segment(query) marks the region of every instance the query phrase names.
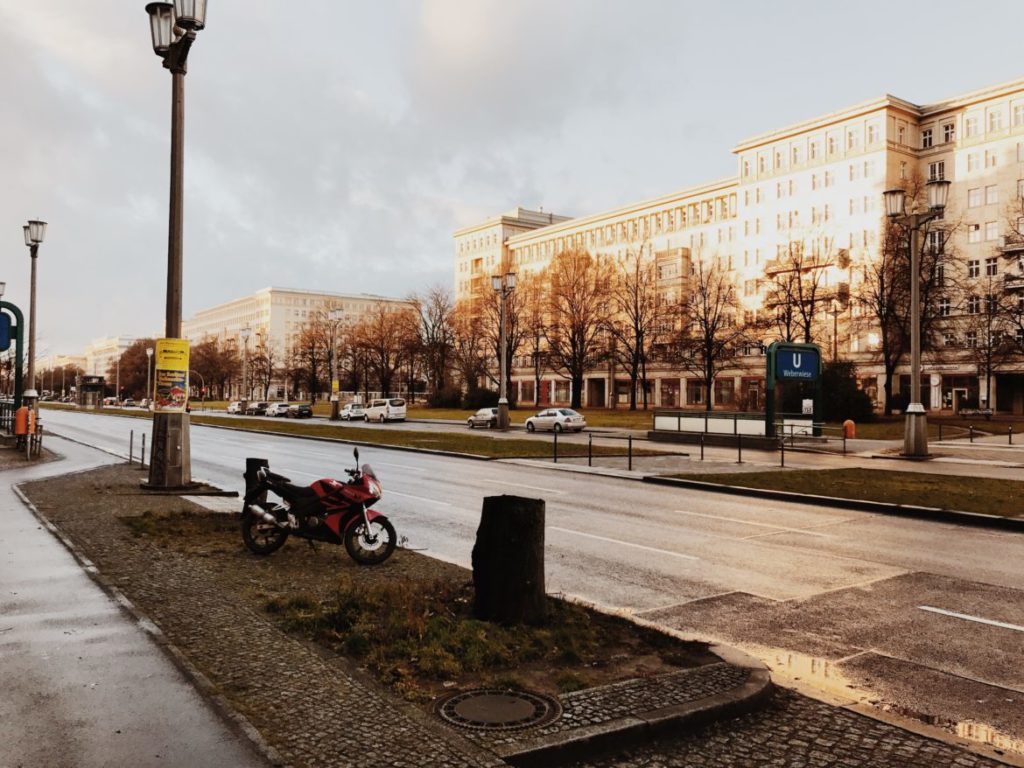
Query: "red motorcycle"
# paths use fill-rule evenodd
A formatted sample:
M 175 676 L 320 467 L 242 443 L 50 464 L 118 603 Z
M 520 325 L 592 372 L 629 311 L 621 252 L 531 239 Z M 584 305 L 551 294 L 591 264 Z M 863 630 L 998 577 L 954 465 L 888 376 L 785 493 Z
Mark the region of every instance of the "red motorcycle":
M 268 555 L 281 547 L 289 536 L 344 545 L 348 554 L 360 565 L 382 564 L 392 555 L 397 543 L 395 529 L 386 516 L 369 509 L 382 496 L 382 487 L 372 468 L 366 463 L 359 469 L 359 453 L 354 450 L 356 468 L 345 470 L 349 477 L 347 483 L 328 478 L 315 481 L 309 486 L 294 485 L 287 477 L 272 472 L 266 467 L 258 467 L 255 481 L 247 490 L 242 510 L 241 531 L 246 545 L 255 554 Z M 275 503 L 266 500 L 267 491 L 279 496 L 282 501 Z

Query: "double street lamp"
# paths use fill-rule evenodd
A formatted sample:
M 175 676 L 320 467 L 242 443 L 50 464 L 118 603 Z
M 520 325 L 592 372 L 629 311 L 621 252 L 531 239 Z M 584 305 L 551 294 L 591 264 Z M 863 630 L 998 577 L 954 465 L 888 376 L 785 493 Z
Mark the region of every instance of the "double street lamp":
M 152 401 L 151 378 L 150 379 L 152 358 L 155 350 L 151 347 L 147 347 L 145 351 L 147 358 L 147 379 L 145 399 L 149 402 Z
M 344 311 L 339 308 L 328 310 L 329 344 L 331 389 L 330 398 L 330 421 L 336 421 L 340 419 L 340 386 L 338 386 L 336 336 L 338 327 L 344 319 Z
M 890 221 L 903 227 L 910 232 L 911 341 L 911 397 L 906 413 L 903 455 L 915 458 L 928 457 L 926 412 L 921 402 L 921 368 L 920 231 L 932 220 L 942 217 L 947 202 L 950 180 L 935 179 L 926 183 L 927 201 L 927 211 L 921 212 L 913 211 L 906 213 L 907 195 L 905 190 L 899 188 L 887 190 L 883 193 L 886 213 Z
M 30 304 L 28 366 L 27 378 L 28 382 L 28 390 L 37 396 L 35 377 L 36 304 L 37 282 L 37 263 L 38 249 L 45 237 L 47 222 L 31 219 L 23 228 L 25 245 L 30 249 L 31 266 L 30 289 Z
M 163 1 L 147 3 L 146 10 L 149 15 L 153 50 L 172 75 L 171 160 L 165 338 L 181 339 L 183 199 L 184 109 L 184 79 L 187 69 L 187 57 L 198 31 L 205 27 L 206 0 Z M 154 411 L 154 419 L 151 462 L 148 487 L 155 489 L 181 488 L 191 485 L 188 414 L 181 412 Z
M 507 431 L 509 427 L 509 409 L 507 395 L 508 364 L 507 355 L 506 330 L 507 300 L 514 290 L 516 285 L 516 276 L 514 272 L 509 272 L 502 275 L 492 275 L 492 288 L 498 294 L 499 304 L 500 379 L 497 424 L 502 431 Z

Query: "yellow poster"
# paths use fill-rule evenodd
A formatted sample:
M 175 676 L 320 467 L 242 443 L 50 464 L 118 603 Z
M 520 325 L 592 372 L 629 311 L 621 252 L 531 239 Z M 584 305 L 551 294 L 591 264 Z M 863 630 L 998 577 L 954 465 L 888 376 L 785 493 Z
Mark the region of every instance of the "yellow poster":
M 155 388 L 154 409 L 158 411 L 172 411 L 181 412 L 186 410 L 188 397 L 189 343 L 186 339 L 157 339 L 156 344 Z

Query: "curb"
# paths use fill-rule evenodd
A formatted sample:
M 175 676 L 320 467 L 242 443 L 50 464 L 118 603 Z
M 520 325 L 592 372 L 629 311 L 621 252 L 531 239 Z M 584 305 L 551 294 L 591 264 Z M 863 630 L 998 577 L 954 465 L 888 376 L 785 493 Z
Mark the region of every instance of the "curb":
M 620 718 L 599 725 L 587 726 L 566 732 L 537 737 L 517 746 L 499 747 L 493 750 L 495 754 L 512 765 L 522 768 L 548 768 L 576 760 L 589 759 L 612 750 L 625 748 L 656 738 L 678 734 L 683 729 L 695 729 L 720 720 L 729 719 L 758 709 L 770 699 L 773 690 L 768 670 L 763 668 L 750 670 L 746 681 L 733 689 L 680 705 L 673 705 Z
M 642 478 L 642 482 L 658 485 L 674 486 L 719 493 L 825 506 L 936 521 L 969 526 L 996 529 L 1020 533 L 1024 533 L 1024 518 L 1010 518 L 978 513 L 921 506 L 851 499 L 727 485 L 677 478 L 648 475 Z
M 260 733 L 245 716 L 235 711 L 207 677 L 193 665 L 181 651 L 171 642 L 157 625 L 142 612 L 113 584 L 98 569 L 59 528 L 47 519 L 28 498 L 21 489 L 20 484 L 13 484 L 12 490 L 35 517 L 68 551 L 86 573 L 155 643 L 181 672 L 193 683 L 202 696 L 210 702 L 215 710 L 234 731 L 248 740 L 256 752 L 263 756 L 272 766 L 283 766 L 285 762 L 277 750 L 266 742 Z

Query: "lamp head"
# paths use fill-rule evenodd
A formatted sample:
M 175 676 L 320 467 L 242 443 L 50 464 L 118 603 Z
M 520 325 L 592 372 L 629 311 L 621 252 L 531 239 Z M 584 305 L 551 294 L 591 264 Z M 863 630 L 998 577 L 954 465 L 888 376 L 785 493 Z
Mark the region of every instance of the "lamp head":
M 512 272 L 508 272 L 505 276 L 505 284 L 508 289 L 511 290 L 515 289 L 516 285 L 516 273 Z
M 151 36 L 154 53 L 162 57 L 166 55 L 173 41 L 173 29 L 175 25 L 174 12 L 174 4 L 166 0 L 158 0 L 147 4 L 145 8 L 150 17 Z
M 951 184 L 950 180 L 941 179 L 937 179 L 927 182 L 926 187 L 929 210 L 940 212 L 945 208 L 947 201 L 949 188 Z
M 883 191 L 883 195 L 885 203 L 886 215 L 891 219 L 904 215 L 906 202 L 906 194 L 905 190 L 898 188 Z
M 205 27 L 206 9 L 206 0 L 174 0 L 174 8 L 176 19 L 176 25 L 188 31 L 199 31 Z

